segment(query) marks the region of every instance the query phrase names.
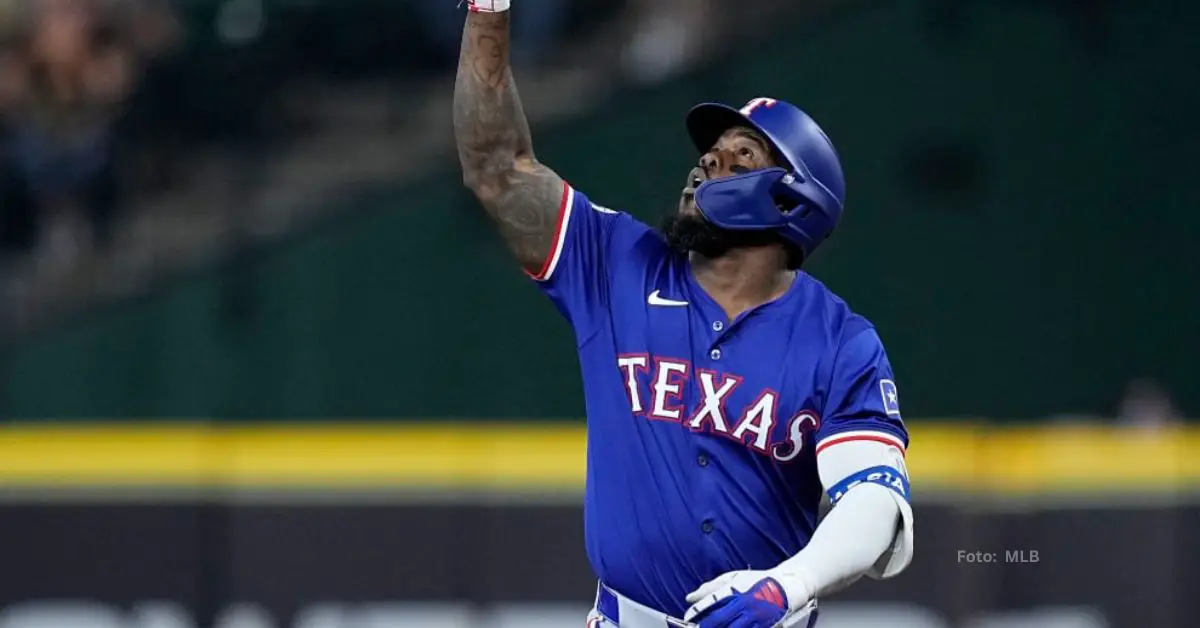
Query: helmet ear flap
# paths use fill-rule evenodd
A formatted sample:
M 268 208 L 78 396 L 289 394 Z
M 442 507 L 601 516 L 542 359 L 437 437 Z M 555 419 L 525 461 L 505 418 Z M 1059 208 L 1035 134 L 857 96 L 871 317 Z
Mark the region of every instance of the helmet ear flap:
M 791 169 L 778 181 L 772 191 L 776 204 L 786 215 L 798 209 L 807 213 L 811 210 L 811 200 L 806 193 L 803 184 L 805 177 Z

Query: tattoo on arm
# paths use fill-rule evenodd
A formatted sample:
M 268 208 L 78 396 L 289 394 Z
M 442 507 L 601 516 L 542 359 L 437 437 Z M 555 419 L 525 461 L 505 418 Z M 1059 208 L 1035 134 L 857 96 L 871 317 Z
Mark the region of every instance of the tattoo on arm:
M 457 146 L 465 184 L 472 189 L 518 259 L 527 270 L 538 271 L 553 246 L 564 183 L 553 171 L 537 162 L 533 152 L 529 126 L 521 105 L 509 64 L 509 11 L 498 13 L 470 13 L 466 20 L 457 76 L 454 103 L 454 123 Z

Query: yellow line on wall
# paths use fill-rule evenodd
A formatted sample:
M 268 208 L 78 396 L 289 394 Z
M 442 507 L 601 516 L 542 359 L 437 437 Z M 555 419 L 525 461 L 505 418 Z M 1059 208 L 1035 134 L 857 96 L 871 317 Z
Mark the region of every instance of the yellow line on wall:
M 541 491 L 581 490 L 584 482 L 586 441 L 582 425 L 481 422 L 464 424 L 406 423 L 268 425 L 126 424 L 80 425 L 9 424 L 0 429 L 0 488 L 102 487 L 371 488 L 467 489 Z M 915 491 L 936 490 L 1021 494 L 1061 491 L 1081 492 L 1178 491 L 1200 488 L 1200 428 L 1180 428 L 1151 432 L 1090 426 L 999 429 L 967 424 L 912 422 L 912 444 L 907 460 Z
M 569 428 L 546 429 L 497 424 L 445 426 L 403 425 L 224 427 L 173 427 L 114 426 L 57 428 L 9 428 L 0 432 L 0 486 L 105 486 L 138 485 L 237 486 L 391 486 L 503 488 L 526 485 L 548 488 L 574 488 L 582 481 L 584 464 L 582 432 Z

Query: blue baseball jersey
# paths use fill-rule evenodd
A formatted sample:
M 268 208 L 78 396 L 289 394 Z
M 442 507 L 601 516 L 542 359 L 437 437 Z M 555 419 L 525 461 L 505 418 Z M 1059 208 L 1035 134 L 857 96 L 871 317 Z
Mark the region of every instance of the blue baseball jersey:
M 818 281 L 801 272 L 784 295 L 731 320 L 696 282 L 686 256 L 671 250 L 660 234 L 626 214 L 593 204 L 582 193 L 565 186 L 555 247 L 534 280 L 573 326 L 584 385 L 587 422 L 587 475 L 584 507 L 586 552 L 598 579 L 633 600 L 678 618 L 687 610 L 686 595 L 707 580 L 729 570 L 771 568 L 804 548 L 816 526 L 823 489 L 816 467 L 816 451 L 837 442 L 856 439 L 876 440 L 905 448 L 908 443 L 891 368 L 876 329 Z

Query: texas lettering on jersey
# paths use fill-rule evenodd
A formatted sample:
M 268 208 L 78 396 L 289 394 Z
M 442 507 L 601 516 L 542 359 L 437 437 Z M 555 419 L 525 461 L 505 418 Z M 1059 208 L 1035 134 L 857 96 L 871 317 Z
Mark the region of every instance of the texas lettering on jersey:
M 731 415 L 727 406 L 728 397 L 744 382 L 744 377 L 702 369 L 695 371 L 695 380 L 701 392 L 701 401 L 689 410 L 681 405 L 682 391 L 688 384 L 693 369 L 688 361 L 668 358 L 652 358 L 647 354 L 619 356 L 617 363 L 625 379 L 631 413 L 652 420 L 680 423 L 692 431 L 722 436 L 749 447 L 754 451 L 780 462 L 789 462 L 796 459 L 804 446 L 805 434 L 816 432 L 820 425 L 819 415 L 815 411 L 803 410 L 790 419 L 782 436 L 776 436 L 777 412 L 780 403 L 778 391 L 765 389 L 740 413 Z

